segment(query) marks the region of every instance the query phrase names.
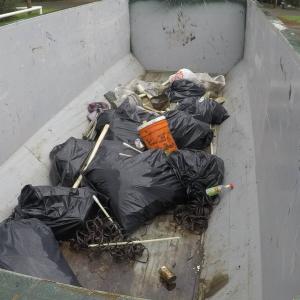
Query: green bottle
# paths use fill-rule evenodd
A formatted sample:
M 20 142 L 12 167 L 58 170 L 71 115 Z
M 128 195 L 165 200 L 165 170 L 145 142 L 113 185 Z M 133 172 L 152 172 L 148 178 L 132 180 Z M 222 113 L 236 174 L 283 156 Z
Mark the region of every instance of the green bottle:
M 234 185 L 233 184 L 229 184 L 227 185 L 220 185 L 216 186 L 206 189 L 206 194 L 211 197 L 215 196 L 219 194 L 224 190 L 232 190 L 234 189 Z

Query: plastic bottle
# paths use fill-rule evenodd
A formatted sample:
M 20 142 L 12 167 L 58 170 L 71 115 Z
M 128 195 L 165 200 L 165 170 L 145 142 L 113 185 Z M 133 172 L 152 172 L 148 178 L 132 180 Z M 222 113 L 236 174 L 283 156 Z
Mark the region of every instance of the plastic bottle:
M 234 189 L 234 185 L 233 184 L 230 184 L 226 185 L 220 185 L 216 186 L 206 189 L 206 193 L 207 195 L 213 197 L 211 196 L 215 196 L 221 193 L 222 191 L 227 190 L 232 190 Z

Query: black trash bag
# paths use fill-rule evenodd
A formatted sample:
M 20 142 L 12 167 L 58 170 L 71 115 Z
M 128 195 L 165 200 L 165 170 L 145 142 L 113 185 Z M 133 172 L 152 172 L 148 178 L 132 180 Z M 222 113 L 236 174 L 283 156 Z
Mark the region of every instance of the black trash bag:
M 152 114 L 142 109 L 138 106 L 127 100 L 126 100 L 116 109 L 107 111 L 100 115 L 97 120 L 96 131 L 99 132 L 103 129 L 104 125 L 109 123 L 110 127 L 106 135 L 105 139 L 109 140 L 113 140 L 125 142 L 134 146 L 136 146 L 136 140 L 139 140 L 139 136 L 137 128 L 144 122 L 142 121 L 148 121 L 159 116 L 156 114 Z
M 227 110 L 222 105 L 215 101 L 211 99 L 204 99 L 204 100 L 192 98 L 188 98 L 178 103 L 177 110 L 186 112 L 191 115 L 196 119 L 204 122 L 210 124 L 215 124 L 219 125 L 229 117 Z
M 88 140 L 75 139 L 74 137 L 70 137 L 65 143 L 55 146 L 50 153 L 50 158 L 52 162 L 50 173 L 50 177 L 52 185 L 60 185 L 68 187 L 72 186 L 79 175 L 81 167 L 84 162 L 87 158 L 90 152 L 93 147 L 93 142 L 87 141 Z
M 96 130 L 98 133 L 101 132 L 105 124 L 110 124 L 109 129 L 105 137 L 106 140 L 110 140 L 119 141 L 125 142 L 134 146 L 134 141 L 139 138 L 137 128 L 140 124 L 134 121 L 122 118 L 118 113 L 117 110 L 111 110 L 105 112 L 99 116 L 97 121 Z
M 214 206 L 219 203 L 219 197 L 209 197 L 206 193 L 206 188 L 222 184 L 224 173 L 224 162 L 219 157 L 200 151 L 190 151 L 182 150 L 182 151 L 172 153 L 169 157 L 169 162 L 172 166 L 178 178 L 186 189 L 188 200 L 186 204 L 177 206 L 174 212 L 174 219 L 177 224 L 195 233 L 202 234 L 207 229 L 209 218 Z
M 175 80 L 171 85 L 166 91 L 166 94 L 170 101 L 171 102 L 179 102 L 187 98 L 196 98 L 198 99 L 204 95 L 206 91 L 204 87 L 205 86 L 198 85 L 191 81 L 187 80 Z
M 44 279 L 51 280 L 67 284 L 80 286 L 79 282 L 60 251 L 59 246 L 50 228 L 37 219 L 25 219 L 17 220 L 7 219 L 0 224 L 0 268 Z
M 105 139 L 122 141 L 132 145 L 137 146 L 137 141 L 139 140 L 139 136 L 137 128 L 145 121 L 148 121 L 157 117 L 159 115 L 146 112 L 135 105 L 130 104 L 127 100 L 116 110 L 107 111 L 101 114 L 97 122 L 96 130 L 101 131 L 101 130 L 105 124 L 110 123 L 110 129 Z M 175 141 L 179 149 L 185 148 L 200 149 L 204 149 L 211 143 L 213 136 L 213 132 L 207 124 L 193 118 L 187 113 L 179 111 L 165 112 L 165 116 L 169 124 L 169 127 Z
M 149 112 L 144 109 L 136 104 L 126 100 L 116 111 L 119 116 L 124 119 L 131 120 L 135 122 L 140 124 L 144 122 L 145 121 L 149 121 L 159 116 L 160 115 L 154 112 Z
M 178 148 L 181 149 L 194 149 L 199 150 L 204 149 L 209 146 L 213 138 L 213 132 L 208 124 L 201 121 L 197 120 L 191 116 L 184 112 L 178 111 L 172 111 L 164 113 L 169 125 L 169 127 Z
M 84 174 L 84 178 L 92 187 L 106 196 L 109 200 L 109 205 L 114 215 L 126 232 L 130 233 L 142 225 L 145 221 L 170 208 L 179 203 L 185 203 L 195 201 L 202 201 L 203 207 L 210 200 L 203 197 L 206 188 L 222 183 L 224 171 L 223 161 L 219 158 L 201 151 L 196 151 L 182 150 L 175 152 L 168 156 L 162 150 L 149 150 L 131 158 L 126 158 L 118 156 L 112 151 L 107 142 L 99 151 L 91 164 Z
M 203 194 L 207 188 L 222 184 L 224 176 L 224 163 L 222 159 L 217 156 L 208 153 L 203 151 L 182 150 L 180 151 L 174 152 L 169 155 L 168 160 L 174 171 L 177 177 L 182 183 L 186 189 L 189 199 L 194 199 Z
M 109 205 L 115 217 L 127 233 L 131 233 L 140 226 L 153 217 L 171 207 L 186 200 L 186 195 L 185 190 L 181 183 L 174 174 L 173 170 L 167 162 L 167 156 L 162 150 L 149 150 L 131 158 L 120 157 L 110 149 L 109 143 L 101 147 L 95 158 L 84 174 L 85 180 L 95 188 L 95 189 L 109 198 Z
M 36 218 L 43 222 L 50 227 L 58 240 L 66 240 L 75 236 L 76 230 L 79 230 L 83 228 L 86 221 L 97 213 L 98 208 L 93 199 L 92 196 L 97 194 L 97 193 L 88 188 L 82 188 L 76 189 L 64 187 L 38 186 L 26 185 L 22 190 L 18 200 L 18 204 L 15 209 L 14 216 L 15 219 L 19 218 L 23 219 L 28 218 Z

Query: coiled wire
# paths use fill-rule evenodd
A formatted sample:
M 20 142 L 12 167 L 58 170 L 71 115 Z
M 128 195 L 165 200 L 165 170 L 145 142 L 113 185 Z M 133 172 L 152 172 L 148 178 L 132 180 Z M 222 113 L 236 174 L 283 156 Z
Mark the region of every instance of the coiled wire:
M 129 240 L 126 240 L 124 235 L 120 227 L 116 222 L 112 222 L 110 219 L 97 216 L 95 218 L 87 221 L 84 230 L 78 231 L 76 233 L 76 237 L 71 242 L 71 247 L 77 251 L 81 249 L 87 249 L 89 244 L 99 244 L 99 247 L 93 248 L 103 252 L 108 252 L 112 256 L 114 260 L 118 262 L 133 261 L 137 261 L 143 263 L 147 263 L 149 259 L 149 251 L 142 243 L 134 244 Z M 110 243 L 121 242 L 125 241 L 129 243 L 125 245 L 109 245 Z M 140 260 L 146 250 L 147 251 L 145 260 Z M 105 246 L 100 246 L 104 244 L 108 244 Z

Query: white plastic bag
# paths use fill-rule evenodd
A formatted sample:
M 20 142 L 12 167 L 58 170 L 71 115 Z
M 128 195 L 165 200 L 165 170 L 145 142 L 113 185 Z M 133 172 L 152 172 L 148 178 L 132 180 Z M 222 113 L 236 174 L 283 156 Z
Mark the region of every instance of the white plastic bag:
M 217 93 L 221 91 L 224 87 L 226 82 L 225 83 L 225 78 L 223 75 L 219 75 L 215 77 L 211 77 L 208 73 L 193 73 L 191 70 L 187 69 L 181 69 L 169 77 L 169 82 L 171 83 L 176 80 L 188 80 L 194 83 L 199 85 L 204 86 L 207 91 L 213 91 Z
M 172 83 L 173 81 L 180 80 L 187 80 L 191 81 L 195 83 L 199 82 L 198 81 L 196 74 L 191 71 L 191 70 L 182 68 L 184 69 L 181 69 L 174 74 L 169 77 L 169 82 Z
M 219 92 L 225 87 L 226 81 L 225 83 L 225 78 L 223 75 L 219 75 L 215 77 L 211 77 L 208 73 L 197 73 L 196 76 L 199 83 L 204 86 L 207 91 L 213 91 L 218 93 Z

